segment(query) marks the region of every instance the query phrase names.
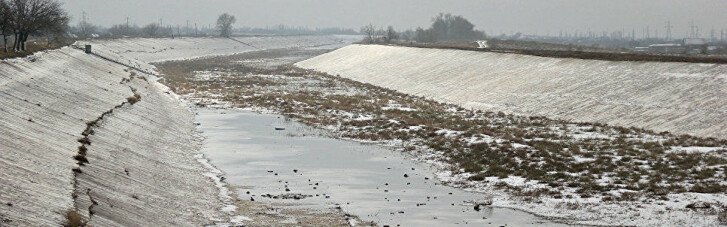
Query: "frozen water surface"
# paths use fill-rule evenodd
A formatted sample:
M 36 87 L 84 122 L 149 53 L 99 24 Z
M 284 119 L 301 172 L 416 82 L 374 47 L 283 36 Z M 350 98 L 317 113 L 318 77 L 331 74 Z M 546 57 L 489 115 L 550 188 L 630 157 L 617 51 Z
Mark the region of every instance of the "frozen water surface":
M 257 201 L 296 203 L 306 207 L 319 208 L 339 206 L 346 212 L 358 216 L 363 220 L 376 222 L 380 225 L 403 226 L 556 226 L 560 225 L 524 212 L 510 209 L 483 207 L 477 212 L 471 202 L 487 200 L 485 194 L 472 193 L 442 185 L 435 178 L 432 170 L 404 155 L 375 145 L 368 145 L 321 136 L 322 132 L 293 121 L 287 121 L 281 115 L 261 114 L 242 111 L 199 109 L 197 119 L 206 138 L 203 151 L 213 164 L 226 173 L 227 182 L 234 186 L 245 186 L 237 192 L 241 200 L 253 198 Z M 297 195 L 301 199 L 275 199 L 261 196 L 268 194 L 272 196 Z M 283 126 L 286 130 L 275 130 Z

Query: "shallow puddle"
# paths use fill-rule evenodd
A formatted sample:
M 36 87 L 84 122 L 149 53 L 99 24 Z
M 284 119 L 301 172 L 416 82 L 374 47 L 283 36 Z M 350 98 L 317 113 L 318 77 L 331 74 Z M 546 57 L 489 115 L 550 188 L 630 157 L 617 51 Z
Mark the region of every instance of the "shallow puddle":
M 400 153 L 391 151 L 379 146 L 363 144 L 320 136 L 320 131 L 312 129 L 294 121 L 286 121 L 284 117 L 278 115 L 253 113 L 242 111 L 199 109 L 196 119 L 206 139 L 203 151 L 215 166 L 226 173 L 227 182 L 234 186 L 243 187 L 237 192 L 240 199 L 284 203 L 296 203 L 304 207 L 323 208 L 339 206 L 347 213 L 358 216 L 365 221 L 374 221 L 380 225 L 399 226 L 561 226 L 527 213 L 510 209 L 483 207 L 477 211 L 471 201 L 484 201 L 487 195 L 469 192 L 441 185 L 435 178 L 431 169 Z

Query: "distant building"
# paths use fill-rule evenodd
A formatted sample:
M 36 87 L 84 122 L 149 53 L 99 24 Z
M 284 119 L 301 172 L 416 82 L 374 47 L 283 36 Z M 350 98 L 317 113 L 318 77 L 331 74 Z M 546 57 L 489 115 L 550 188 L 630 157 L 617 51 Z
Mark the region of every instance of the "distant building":
M 706 49 L 707 42 L 705 39 L 699 38 L 685 38 L 683 41 L 683 45 L 685 49 L 685 52 L 689 54 L 706 54 Z
M 634 50 L 638 52 L 647 52 L 649 51 L 649 47 L 634 47 Z
M 704 45 L 708 42 L 704 39 L 700 38 L 686 38 L 684 39 L 683 40 L 683 45 L 686 46 L 699 46 Z
M 663 53 L 667 54 L 672 53 L 681 53 L 684 49 L 682 45 L 680 44 L 676 44 L 669 43 L 665 44 L 652 44 L 648 46 L 648 50 L 649 52 L 658 53 Z

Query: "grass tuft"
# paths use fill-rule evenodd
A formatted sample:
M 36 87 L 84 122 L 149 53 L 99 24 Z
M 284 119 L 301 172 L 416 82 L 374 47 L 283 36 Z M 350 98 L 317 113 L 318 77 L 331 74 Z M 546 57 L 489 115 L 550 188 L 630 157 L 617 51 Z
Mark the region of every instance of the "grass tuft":
M 87 226 L 87 223 L 80 214 L 75 211 L 68 211 L 66 214 L 66 222 L 62 225 L 65 227 L 83 227 Z

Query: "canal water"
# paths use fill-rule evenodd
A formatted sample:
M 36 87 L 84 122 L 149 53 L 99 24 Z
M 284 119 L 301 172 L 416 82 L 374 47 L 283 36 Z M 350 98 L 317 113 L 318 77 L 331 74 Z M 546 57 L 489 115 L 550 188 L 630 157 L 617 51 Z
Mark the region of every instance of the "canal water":
M 399 226 L 562 226 L 524 212 L 503 208 L 482 207 L 477 211 L 472 203 L 487 200 L 486 194 L 473 193 L 442 185 L 436 179 L 431 168 L 415 161 L 405 155 L 380 146 L 363 144 L 326 137 L 323 132 L 274 114 L 261 114 L 243 111 L 207 109 L 197 109 L 196 120 L 206 139 L 203 152 L 215 166 L 225 173 L 226 181 L 233 186 L 241 186 L 236 195 L 242 199 L 280 203 L 296 203 L 313 209 L 339 207 L 347 213 L 354 215 L 365 221 L 373 221 L 380 225 Z

